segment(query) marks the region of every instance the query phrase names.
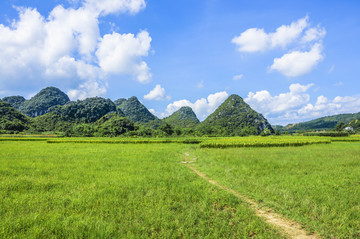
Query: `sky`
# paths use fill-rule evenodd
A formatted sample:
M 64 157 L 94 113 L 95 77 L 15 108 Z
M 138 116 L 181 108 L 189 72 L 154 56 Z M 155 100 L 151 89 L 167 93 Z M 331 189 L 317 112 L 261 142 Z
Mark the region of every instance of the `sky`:
M 201 121 L 211 114 L 230 94 L 238 94 L 254 109 L 265 116 L 271 124 L 286 125 L 335 114 L 360 112 L 360 13 L 360 0 L 317 0 L 270 1 L 262 0 L 183 0 L 179 1 L 151 0 L 1 0 L 0 5 L 0 97 L 21 95 L 28 99 L 47 86 L 55 86 L 68 94 L 71 100 L 100 96 L 113 100 L 135 96 L 153 113 L 160 118 L 166 117 L 183 106 L 190 106 Z

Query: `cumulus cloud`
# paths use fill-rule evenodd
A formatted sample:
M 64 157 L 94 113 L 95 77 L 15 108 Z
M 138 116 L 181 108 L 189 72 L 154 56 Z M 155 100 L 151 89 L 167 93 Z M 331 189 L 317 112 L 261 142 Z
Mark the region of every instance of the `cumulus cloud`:
M 102 95 L 106 94 L 107 78 L 111 75 L 130 75 L 139 82 L 146 83 L 152 79 L 150 69 L 143 58 L 147 56 L 150 49 L 151 38 L 147 31 L 140 31 L 137 35 L 131 34 L 120 34 L 115 32 L 101 36 L 99 29 L 99 18 L 104 15 L 118 13 L 126 13 L 134 14 L 145 7 L 145 2 L 141 0 L 87 0 L 79 1 L 80 7 L 76 8 L 65 8 L 60 5 L 56 6 L 45 19 L 36 9 L 28 8 L 16 8 L 19 12 L 19 20 L 13 20 L 11 25 L 7 26 L 0 24 L 0 87 L 10 91 L 21 86 L 30 88 L 48 85 L 59 85 L 69 91 L 72 98 Z
M 300 121 L 309 120 L 320 117 L 343 113 L 352 113 L 360 111 L 360 96 L 347 96 L 343 97 L 337 96 L 332 100 L 322 95 L 318 96 L 315 103 L 310 103 L 310 96 L 307 92 L 314 84 L 303 85 L 299 84 L 291 84 L 289 88 L 289 92 L 278 94 L 280 95 L 272 96 L 269 91 L 264 90 L 256 92 L 257 93 L 250 92 L 245 100 L 249 105 L 257 111 L 265 115 L 272 124 L 282 124 L 295 123 Z
M 272 41 L 269 41 L 269 37 L 264 31 L 264 29 L 251 28 L 249 29 L 248 29 L 239 36 L 235 37 L 232 39 L 232 43 L 236 44 L 238 47 L 238 51 L 243 52 L 251 52 L 264 51 L 268 48 L 269 44 Z
M 269 33 L 265 33 L 264 29 L 254 28 L 247 29 L 247 30 L 232 39 L 232 43 L 236 44 L 240 52 L 255 52 L 264 51 L 278 47 L 285 47 L 296 40 L 306 27 L 309 25 L 308 20 L 309 19 L 307 16 L 295 22 L 293 22 L 289 25 L 283 25 L 277 28 L 275 32 Z
M 238 51 L 243 52 L 262 52 L 281 47 L 288 52 L 282 56 L 274 59 L 273 63 L 270 67 L 271 70 L 275 70 L 288 77 L 297 77 L 309 73 L 322 61 L 324 57 L 322 44 L 322 40 L 326 34 L 326 30 L 319 25 L 315 27 L 311 27 L 308 16 L 305 17 L 293 22 L 289 25 L 283 25 L 277 28 L 275 32 L 266 33 L 264 29 L 254 28 L 247 29 L 238 36 L 234 37 L 232 41 L 237 47 Z M 292 47 L 294 49 L 289 51 Z
M 209 115 L 214 112 L 217 107 L 222 103 L 225 101 L 229 94 L 225 91 L 221 91 L 223 92 L 219 92 L 212 94 L 211 94 L 206 98 L 207 99 L 203 98 L 197 100 L 193 103 L 188 100 L 185 99 L 173 102 L 167 106 L 166 111 L 162 116 L 167 116 L 171 114 L 179 109 L 184 106 L 188 106 L 191 107 L 201 122 L 203 120 Z
M 144 99 L 149 100 L 163 100 L 165 99 L 170 100 L 171 98 L 171 97 L 166 95 L 166 92 L 164 88 L 162 88 L 160 84 L 157 84 L 153 90 L 151 90 L 148 94 L 144 95 Z
M 273 63 L 270 69 L 275 70 L 286 76 L 291 77 L 295 77 L 303 75 L 311 72 L 318 63 L 322 61 L 324 57 L 323 58 L 322 51 L 322 45 L 318 43 L 311 48 L 311 50 L 306 52 L 296 51 L 291 52 L 284 55 L 280 58 L 275 58 Z
M 96 55 L 99 61 L 99 64 L 105 73 L 112 74 L 128 74 L 137 76 L 138 82 L 146 83 L 151 80 L 151 74 L 147 65 L 142 59 L 143 56 L 147 56 L 150 49 L 151 38 L 147 31 L 142 31 L 135 36 L 132 34 L 117 34 L 119 33 L 106 34 L 102 39 L 96 52 Z
M 277 114 L 294 109 L 298 108 L 309 102 L 311 96 L 305 92 L 314 84 L 303 85 L 299 84 L 291 84 L 289 88 L 289 92 L 285 93 L 282 93 L 277 96 L 272 96 L 269 92 L 265 90 L 259 91 L 255 93 L 251 92 L 249 93 L 247 98 L 244 99 L 248 104 L 256 110 L 266 115 L 271 114 L 277 113 Z

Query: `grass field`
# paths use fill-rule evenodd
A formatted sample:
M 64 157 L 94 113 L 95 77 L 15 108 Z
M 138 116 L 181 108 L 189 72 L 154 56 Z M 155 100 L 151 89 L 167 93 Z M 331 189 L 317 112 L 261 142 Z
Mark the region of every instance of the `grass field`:
M 49 144 L 45 141 L 10 141 L 2 140 L 0 144 L 0 238 L 59 237 L 68 237 L 135 238 L 144 237 L 157 238 L 161 237 L 170 238 L 246 238 L 250 237 L 265 238 L 283 238 L 280 233 L 255 215 L 249 205 L 227 192 L 205 181 L 182 164 L 185 152 L 198 159 L 191 165 L 219 183 L 253 199 L 260 204 L 273 209 L 288 218 L 299 222 L 310 232 L 316 232 L 324 238 L 360 238 L 360 142 L 335 142 L 297 147 L 213 148 L 200 148 L 199 144 L 167 143 L 122 144 L 66 143 Z M 215 139 L 203 139 L 204 142 Z
M 143 237 L 160 238 L 190 238 L 194 237 L 227 238 L 233 237 L 244 238 L 257 235 L 261 238 L 281 238 L 280 234 L 254 215 L 244 202 L 204 181 L 180 163 L 184 152 L 194 146 L 181 144 L 123 145 L 113 144 L 49 144 L 40 141 L 1 141 L 0 146 L 0 238 L 62 237 L 91 238 L 139 238 Z
M 254 199 L 263 205 L 269 207 L 291 219 L 300 222 L 309 231 L 315 231 L 325 238 L 360 238 L 360 142 L 349 142 L 336 143 L 295 147 L 224 149 L 198 149 L 193 152 L 198 159 L 194 167 L 220 183 Z

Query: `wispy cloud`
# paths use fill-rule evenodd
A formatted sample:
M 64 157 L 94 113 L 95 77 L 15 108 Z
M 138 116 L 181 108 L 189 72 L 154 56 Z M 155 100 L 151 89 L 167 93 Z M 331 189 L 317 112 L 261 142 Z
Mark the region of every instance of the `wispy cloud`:
M 243 74 L 240 74 L 233 76 L 233 80 L 237 81 L 238 80 L 243 79 L 244 75 Z

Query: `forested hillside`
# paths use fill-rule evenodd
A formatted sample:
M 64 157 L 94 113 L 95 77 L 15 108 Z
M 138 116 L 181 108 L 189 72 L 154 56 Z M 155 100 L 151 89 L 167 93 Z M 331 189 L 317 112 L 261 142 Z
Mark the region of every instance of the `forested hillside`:
M 31 123 L 31 119 L 16 110 L 8 103 L 1 100 L 0 101 L 0 130 L 1 132 L 12 131 L 23 131 L 29 128 Z
M 205 135 L 214 136 L 226 136 L 266 135 L 273 134 L 274 130 L 265 118 L 254 110 L 238 95 L 232 95 L 201 123 L 191 107 L 183 107 L 165 119 L 159 119 L 155 116 L 134 96 L 128 99 L 122 98 L 113 101 L 99 97 L 95 97 L 82 100 L 70 101 L 68 96 L 60 90 L 54 87 L 47 87 L 30 99 L 26 100 L 20 96 L 5 97 L 6 102 L 2 101 L 3 112 L 1 116 L 2 129 L 9 132 L 22 131 L 29 133 L 52 133 L 69 136 L 109 136 L 113 137 L 122 135 L 127 136 L 161 136 L 182 135 L 201 136 Z M 17 108 L 24 113 L 34 118 L 32 119 L 15 110 L 10 104 Z
M 27 100 L 20 104 L 19 108 L 18 108 L 20 112 L 31 117 L 36 117 L 47 113 L 51 107 L 59 105 L 63 105 L 70 101 L 69 97 L 63 92 L 57 88 L 53 87 L 48 87 L 44 89 L 43 89 L 37 94 L 29 100 Z
M 274 133 L 274 130 L 265 118 L 254 110 L 247 104 L 244 101 L 240 96 L 236 95 L 231 95 L 227 100 L 216 109 L 214 113 L 207 117 L 199 126 L 201 130 L 206 131 L 210 134 L 221 135 L 257 135 L 262 133 L 267 134 Z
M 347 124 L 351 121 L 358 119 L 360 119 L 360 111 L 359 113 L 351 114 L 342 114 L 330 116 L 323 117 L 309 121 L 295 124 L 290 124 L 282 128 L 281 130 L 286 131 L 293 132 L 298 131 L 302 131 L 323 130 L 330 130 L 332 129 L 340 122 Z
M 173 113 L 173 114 L 168 117 L 164 118 L 163 121 L 167 123 L 176 127 L 185 128 L 195 128 L 200 122 L 191 108 L 192 107 L 182 107 L 177 111 Z

